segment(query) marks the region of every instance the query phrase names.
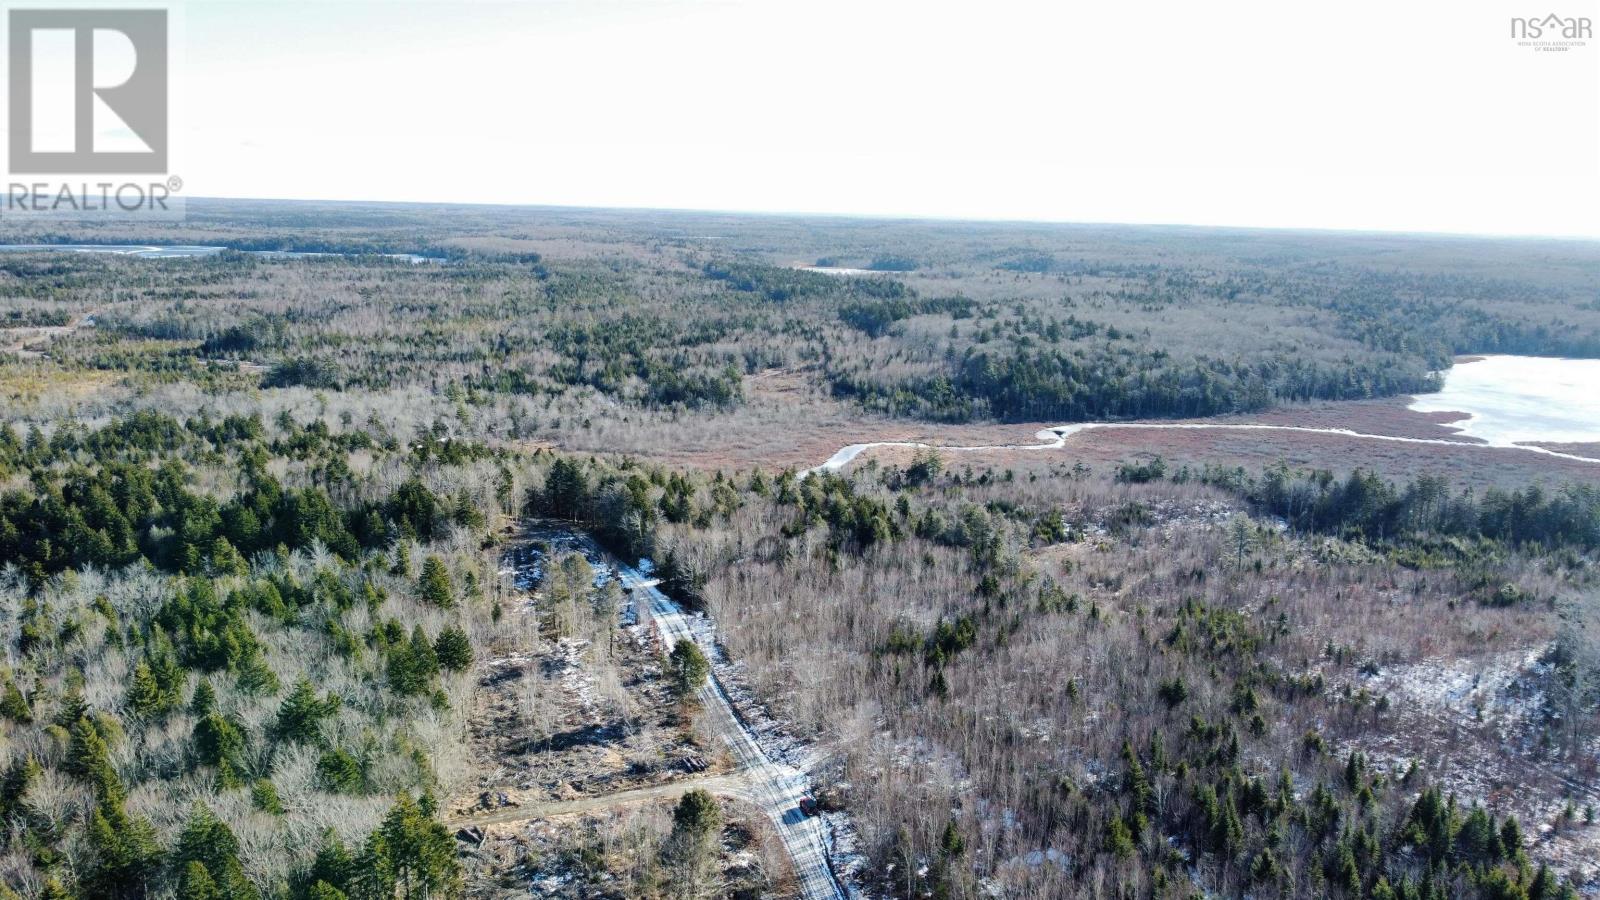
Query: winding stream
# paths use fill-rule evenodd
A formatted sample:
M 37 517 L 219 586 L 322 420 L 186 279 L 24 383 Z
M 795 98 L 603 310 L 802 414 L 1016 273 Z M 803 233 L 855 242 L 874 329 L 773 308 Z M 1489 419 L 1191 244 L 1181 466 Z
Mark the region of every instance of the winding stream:
M 806 472 L 837 472 L 866 450 L 882 447 L 901 447 L 938 450 L 942 452 L 968 452 L 1006 450 L 1019 451 L 1063 449 L 1072 435 L 1095 429 L 1251 431 L 1269 431 L 1318 434 L 1396 443 L 1496 450 L 1515 449 L 1582 463 L 1600 464 L 1600 459 L 1531 445 L 1470 443 L 1457 440 L 1416 438 L 1358 432 L 1350 429 L 1266 424 L 1148 423 L 1097 422 L 1066 425 L 1037 432 L 1036 443 L 968 446 L 950 446 L 913 442 L 875 442 L 847 445 L 839 450 L 825 462 Z

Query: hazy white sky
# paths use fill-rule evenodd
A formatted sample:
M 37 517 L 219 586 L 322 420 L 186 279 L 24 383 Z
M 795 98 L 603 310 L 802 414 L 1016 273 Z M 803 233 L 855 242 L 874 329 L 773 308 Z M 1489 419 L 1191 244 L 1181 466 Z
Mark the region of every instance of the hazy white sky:
M 190 195 L 494 202 L 971 217 L 1585 235 L 1600 237 L 1600 41 L 1565 53 L 1535 52 L 1510 38 L 1511 15 L 1600 16 L 1600 0 L 1360 0 L 1313 4 L 1275 0 L 941 3 L 936 0 L 546 0 L 466 3 L 193 0 L 183 5 L 173 165 Z

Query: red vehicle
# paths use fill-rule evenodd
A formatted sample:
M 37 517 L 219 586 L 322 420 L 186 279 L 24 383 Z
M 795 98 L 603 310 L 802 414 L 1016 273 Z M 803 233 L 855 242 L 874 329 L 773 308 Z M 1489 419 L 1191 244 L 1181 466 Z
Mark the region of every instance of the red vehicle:
M 812 797 L 807 796 L 800 798 L 799 807 L 802 813 L 809 817 L 813 817 L 819 814 L 819 808 L 817 803 Z

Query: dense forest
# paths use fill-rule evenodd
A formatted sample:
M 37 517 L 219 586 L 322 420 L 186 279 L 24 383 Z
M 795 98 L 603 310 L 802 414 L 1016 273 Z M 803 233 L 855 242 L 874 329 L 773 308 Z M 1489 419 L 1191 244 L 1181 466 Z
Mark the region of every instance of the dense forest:
M 410 452 L 381 449 L 365 431 L 334 435 L 321 423 L 265 425 L 255 416 L 178 420 L 143 411 L 96 428 L 65 425 L 19 439 L 9 425 L 0 430 L 0 553 L 7 610 L 3 701 L 9 759 L 0 810 L 7 822 L 4 876 L 9 889 L 53 897 L 369 897 L 454 895 L 462 886 L 453 840 L 436 818 L 435 790 L 452 787 L 434 754 L 451 736 L 472 658 L 469 630 L 490 611 L 482 592 L 483 560 L 447 540 L 480 532 L 498 504 L 493 496 L 439 495 L 426 486 L 497 456 L 484 449 L 423 442 Z M 391 456 L 397 472 L 417 471 L 388 493 L 357 489 L 343 462 L 357 449 Z M 289 459 L 300 473 L 289 488 L 272 471 Z M 214 488 L 225 471 L 234 481 L 225 500 Z

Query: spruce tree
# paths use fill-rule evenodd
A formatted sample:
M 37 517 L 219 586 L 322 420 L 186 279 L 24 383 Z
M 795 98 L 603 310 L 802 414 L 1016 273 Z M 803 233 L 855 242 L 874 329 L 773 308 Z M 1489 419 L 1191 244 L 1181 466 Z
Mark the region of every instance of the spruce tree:
M 455 604 L 455 596 L 449 573 L 442 559 L 435 555 L 429 555 L 424 563 L 418 586 L 419 594 L 422 600 L 432 605 L 443 608 L 452 608 Z
M 0 696 L 0 716 L 19 724 L 27 724 L 33 721 L 32 709 L 27 699 L 18 686 L 13 680 L 7 679 L 3 692 Z
M 710 669 L 709 663 L 701 650 L 693 640 L 681 639 L 676 642 L 669 656 L 669 672 L 674 690 L 681 697 L 689 697 L 706 682 Z
M 278 816 L 284 815 L 285 811 L 274 784 L 270 779 L 262 778 L 256 780 L 251 787 L 252 806 L 259 811 Z
M 425 812 L 415 800 L 403 795 L 369 838 L 363 868 L 365 887 L 376 896 L 398 898 L 402 900 L 434 900 L 459 897 L 463 890 L 461 867 L 449 831 Z
M 439 665 L 447 671 L 461 671 L 467 669 L 471 664 L 473 656 L 469 639 L 464 630 L 455 626 L 449 626 L 442 630 L 435 642 L 434 649 Z
M 332 716 L 339 707 L 339 699 L 331 693 L 319 700 L 309 679 L 302 676 L 278 710 L 275 730 L 279 739 L 291 742 L 321 744 L 320 725 L 322 720 Z

